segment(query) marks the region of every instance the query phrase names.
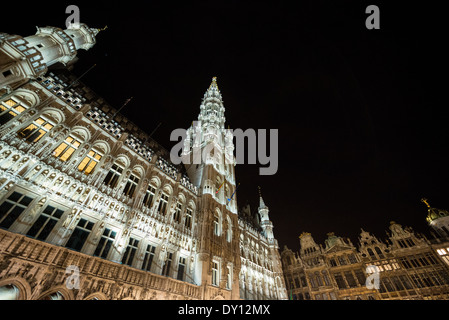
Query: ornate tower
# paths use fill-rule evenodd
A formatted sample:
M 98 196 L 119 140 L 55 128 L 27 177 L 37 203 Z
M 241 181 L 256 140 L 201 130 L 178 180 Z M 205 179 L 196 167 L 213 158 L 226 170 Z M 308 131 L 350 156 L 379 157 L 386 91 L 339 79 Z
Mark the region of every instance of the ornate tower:
M 430 206 L 427 199 L 421 199 L 421 201 L 427 206 L 428 210 L 428 214 L 426 218 L 428 225 L 438 233 L 442 237 L 449 237 L 449 211 L 436 208 Z
M 76 25 L 71 25 L 68 29 L 64 30 L 54 27 L 37 27 L 37 31 L 35 35 L 25 37 L 0 33 L 0 94 L 8 93 L 31 79 L 34 79 L 45 74 L 50 66 L 59 63 L 65 66 L 72 64 L 76 61 L 77 50 L 81 49 L 88 50 L 96 43 L 95 37 L 100 30 L 91 28 L 84 24 L 78 24 Z
M 201 197 L 198 230 L 203 236 L 198 246 L 196 282 L 206 286 L 205 299 L 212 298 L 218 295 L 230 299 L 239 299 L 238 277 L 240 269 L 239 240 L 239 228 L 237 212 L 237 202 L 235 194 L 236 187 L 234 170 L 235 160 L 233 154 L 233 136 L 231 130 L 225 130 L 225 110 L 221 94 L 218 88 L 216 78 L 214 77 L 202 100 L 199 117 L 187 131 L 182 156 L 189 178 L 198 189 Z
M 270 239 L 274 239 L 273 227 L 273 223 L 270 221 L 269 216 L 269 209 L 265 204 L 261 194 L 260 187 L 259 188 L 259 193 L 260 201 L 258 211 L 260 216 L 261 226 L 266 237 L 270 240 Z

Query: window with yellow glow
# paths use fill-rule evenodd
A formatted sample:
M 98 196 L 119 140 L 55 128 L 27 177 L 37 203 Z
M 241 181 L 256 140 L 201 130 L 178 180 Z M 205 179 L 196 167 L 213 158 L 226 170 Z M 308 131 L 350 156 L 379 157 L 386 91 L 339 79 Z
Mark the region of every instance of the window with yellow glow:
M 16 101 L 12 99 L 7 99 L 9 100 L 3 101 L 0 104 L 0 125 L 4 124 L 26 110 L 26 107 L 23 106 Z
M 99 153 L 93 150 L 91 150 L 87 155 L 81 162 L 78 167 L 78 170 L 83 172 L 87 175 L 91 173 L 97 164 L 98 164 L 102 157 Z
M 40 117 L 34 121 L 29 126 L 22 130 L 18 132 L 18 135 L 22 138 L 29 142 L 36 142 L 40 140 L 44 135 L 52 129 L 54 125 L 45 119 L 41 117 Z
M 69 137 L 68 136 L 64 142 L 63 142 L 54 150 L 53 155 L 63 161 L 67 161 L 70 157 L 76 150 L 81 144 L 81 142 L 77 141 L 77 140 L 70 136 Z

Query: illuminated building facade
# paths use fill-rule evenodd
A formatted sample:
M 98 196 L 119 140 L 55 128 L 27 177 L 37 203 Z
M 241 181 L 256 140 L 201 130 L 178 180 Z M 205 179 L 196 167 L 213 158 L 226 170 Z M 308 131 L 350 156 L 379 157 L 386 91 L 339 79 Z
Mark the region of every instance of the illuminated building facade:
M 309 233 L 303 233 L 300 237 L 301 250 L 298 254 L 285 247 L 281 254 L 285 279 L 290 298 L 294 300 L 418 300 L 426 299 L 437 300 L 449 300 L 449 241 L 448 222 L 449 212 L 429 207 L 427 220 L 434 231 L 438 232 L 433 239 L 428 239 L 423 235 L 415 233 L 412 229 L 404 227 L 392 221 L 389 228 L 388 239 L 384 242 L 362 229 L 360 234 L 358 248 L 353 245 L 350 240 L 329 233 L 324 247 L 316 244 Z M 378 276 L 378 288 L 374 287 L 375 281 L 375 272 Z
M 65 30 L 51 27 L 39 28 L 36 35 L 28 37 L 0 34 L 0 297 L 4 299 L 287 299 L 280 257 L 268 209 L 260 195 L 260 229 L 253 228 L 239 216 L 237 204 L 233 149 L 233 136 L 225 128 L 224 106 L 215 78 L 204 95 L 197 123 L 188 129 L 182 156 L 191 157 L 194 146 L 204 150 L 212 146 L 213 150 L 202 163 L 183 166 L 172 164 L 168 152 L 84 85 L 68 72 L 47 70 L 54 64 L 69 66 L 76 60 L 77 49 L 90 49 L 99 31 L 82 24 Z

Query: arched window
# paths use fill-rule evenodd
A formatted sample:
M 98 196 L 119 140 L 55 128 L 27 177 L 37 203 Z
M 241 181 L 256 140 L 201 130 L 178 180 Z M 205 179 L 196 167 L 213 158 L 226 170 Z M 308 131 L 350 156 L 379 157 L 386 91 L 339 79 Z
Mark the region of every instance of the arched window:
M 164 216 L 165 216 L 167 208 L 168 200 L 168 195 L 164 193 L 163 192 L 159 203 L 158 209 L 158 213 Z
M 219 262 L 214 260 L 213 262 L 212 260 L 212 285 L 217 286 L 219 285 Z
M 1 286 L 0 289 L 0 300 L 18 300 L 19 298 L 20 293 L 18 288 L 16 286 L 9 284 L 10 285 Z
M 81 144 L 80 140 L 73 136 L 68 136 L 53 152 L 53 156 L 57 157 L 58 158 L 62 161 L 67 161 L 78 148 Z
M 119 179 L 124 169 L 124 165 L 119 162 L 115 162 L 117 163 L 114 163 L 106 176 L 104 180 L 104 183 L 112 188 L 116 187 Z
M 64 296 L 58 291 L 56 292 L 55 292 L 51 294 L 44 296 L 46 297 L 41 298 L 41 300 L 65 300 Z
M 184 224 L 186 228 L 190 228 L 192 227 L 192 223 L 193 211 L 191 207 L 187 208 L 185 216 L 185 222 Z
M 371 248 L 368 248 L 367 251 L 370 257 L 374 257 L 374 253 Z
M 378 254 L 379 258 L 384 258 L 384 256 L 380 248 L 376 246 L 375 249 L 376 253 Z
M 19 131 L 18 133 L 19 137 L 24 139 L 28 142 L 30 143 L 39 141 L 40 139 L 54 127 L 54 124 L 48 120 L 43 116 L 40 116 L 29 125 L 25 128 Z
M 27 109 L 27 107 L 20 103 L 14 97 L 0 103 L 0 125 L 2 125 L 6 123 Z
M 87 155 L 85 157 L 80 163 L 78 167 L 78 170 L 85 173 L 86 175 L 90 174 L 102 158 L 102 154 L 100 154 L 97 150 L 93 149 L 91 149 Z
M 182 205 L 182 203 L 181 202 L 177 202 L 176 206 L 175 211 L 173 214 L 173 221 L 177 223 L 179 223 L 181 219 Z
M 213 220 L 214 228 L 214 234 L 218 236 L 220 235 L 220 220 L 219 213 L 217 212 L 215 212 L 214 217 L 214 222 Z
M 139 183 L 140 179 L 138 174 L 135 170 L 134 172 L 132 172 L 128 179 L 128 180 L 123 191 L 124 195 L 128 196 L 131 198 L 133 196 L 136 189 Z
M 156 190 L 156 188 L 152 185 L 150 184 L 147 189 L 143 200 L 143 204 L 149 208 L 152 206 Z

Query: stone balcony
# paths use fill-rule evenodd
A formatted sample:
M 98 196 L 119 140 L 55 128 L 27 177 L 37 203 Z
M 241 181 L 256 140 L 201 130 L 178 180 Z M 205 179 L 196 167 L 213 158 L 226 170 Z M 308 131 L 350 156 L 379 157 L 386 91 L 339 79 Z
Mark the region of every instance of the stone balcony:
M 120 300 L 126 299 L 153 300 L 172 300 L 176 299 L 189 300 L 203 299 L 201 287 L 185 282 L 162 276 L 96 257 L 91 256 L 24 236 L 0 229 L 0 287 L 13 286 L 20 292 L 17 298 L 29 300 L 51 299 L 55 296 L 67 300 L 103 299 Z M 77 269 L 79 273 L 79 289 L 72 288 L 68 281 L 74 277 L 73 269 Z

